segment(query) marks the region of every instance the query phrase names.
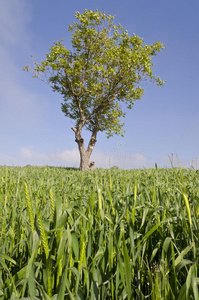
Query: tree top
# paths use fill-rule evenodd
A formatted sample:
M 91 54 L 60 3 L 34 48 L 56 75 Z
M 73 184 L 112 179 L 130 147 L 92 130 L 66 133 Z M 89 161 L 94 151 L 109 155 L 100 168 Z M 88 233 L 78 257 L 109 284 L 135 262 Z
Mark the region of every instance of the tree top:
M 83 13 L 76 12 L 75 17 L 77 21 L 68 27 L 72 35 L 71 40 L 72 48 L 67 50 L 64 44 L 64 40 L 57 41 L 50 49 L 45 60 L 40 63 L 34 62 L 33 76 L 39 78 L 49 84 L 53 90 L 59 92 L 63 97 L 62 110 L 64 114 L 72 119 L 76 121 L 76 129 L 80 124 L 90 130 L 105 131 L 108 137 L 114 134 L 122 134 L 123 123 L 121 123 L 121 118 L 125 116 L 124 107 L 123 102 L 130 110 L 133 106 L 135 101 L 141 99 L 144 92 L 144 87 L 140 84 L 144 81 L 149 81 L 161 87 L 164 83 L 160 78 L 155 76 L 152 69 L 152 59 L 160 50 L 164 48 L 163 44 L 159 42 L 149 45 L 145 44 L 143 39 L 134 34 L 130 36 L 126 30 L 120 24 L 116 25 L 113 22 L 115 16 L 107 15 L 103 12 L 88 10 L 84 10 Z M 28 65 L 24 69 L 29 70 Z

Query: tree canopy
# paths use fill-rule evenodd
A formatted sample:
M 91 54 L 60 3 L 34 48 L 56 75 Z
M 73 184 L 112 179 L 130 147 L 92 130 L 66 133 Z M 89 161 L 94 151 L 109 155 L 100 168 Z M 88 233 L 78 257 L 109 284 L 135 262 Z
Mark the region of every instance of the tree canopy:
M 145 89 L 140 84 L 145 80 L 152 82 L 159 86 L 163 86 L 163 81 L 158 77 L 153 74 L 153 69 L 152 58 L 164 47 L 162 43 L 158 42 L 151 45 L 144 44 L 143 39 L 134 34 L 130 36 L 127 31 L 120 25 L 113 24 L 114 16 L 97 11 L 85 10 L 82 13 L 76 12 L 75 17 L 78 20 L 73 24 L 69 26 L 69 30 L 72 34 L 71 41 L 72 45 L 71 49 L 65 49 L 64 40 L 54 43 L 46 57 L 46 59 L 40 63 L 34 62 L 33 72 L 33 76 L 39 78 L 49 84 L 53 90 L 61 94 L 63 98 L 62 106 L 62 110 L 65 115 L 75 121 L 75 127 L 73 127 L 79 147 L 83 144 L 81 134 L 83 126 L 91 132 L 91 139 L 87 149 L 89 153 L 89 145 L 94 147 L 96 140 L 97 131 L 105 131 L 107 137 L 117 134 L 123 135 L 123 124 L 122 119 L 125 115 L 123 102 L 130 110 L 133 106 L 135 101 L 141 99 Z M 23 68 L 30 71 L 29 65 Z

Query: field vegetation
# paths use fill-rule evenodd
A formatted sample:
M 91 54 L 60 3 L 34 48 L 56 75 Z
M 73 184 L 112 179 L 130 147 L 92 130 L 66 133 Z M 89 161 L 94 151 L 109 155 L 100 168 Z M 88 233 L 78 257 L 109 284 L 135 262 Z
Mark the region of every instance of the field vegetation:
M 78 170 L 47 167 L 32 167 L 0 167 L 0 300 L 13 299 L 52 299 L 56 300 L 71 299 L 153 299 L 166 299 L 170 300 L 183 299 L 199 299 L 198 290 L 199 278 L 198 274 L 199 252 L 199 173 L 194 170 L 188 170 L 179 168 L 138 170 L 101 169 L 90 172 L 82 172 Z

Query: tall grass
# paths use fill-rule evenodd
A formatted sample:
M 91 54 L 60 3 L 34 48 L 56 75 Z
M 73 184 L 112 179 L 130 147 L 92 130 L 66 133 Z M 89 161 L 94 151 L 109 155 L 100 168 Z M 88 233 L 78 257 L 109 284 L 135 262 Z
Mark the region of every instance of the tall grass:
M 0 167 L 0 203 L 1 207 L 0 220 L 0 299 L 52 299 L 56 300 L 69 299 L 142 299 L 199 299 L 198 291 L 199 279 L 198 273 L 199 253 L 199 173 L 193 170 L 173 169 L 125 170 L 96 170 L 92 172 L 83 173 L 77 170 L 68 170 L 63 168 L 35 167 L 22 168 L 18 167 Z

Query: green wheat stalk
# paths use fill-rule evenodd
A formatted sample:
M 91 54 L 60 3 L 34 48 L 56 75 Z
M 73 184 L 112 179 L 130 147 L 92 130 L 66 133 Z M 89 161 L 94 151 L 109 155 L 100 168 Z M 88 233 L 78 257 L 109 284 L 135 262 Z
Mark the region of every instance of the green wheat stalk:
M 46 257 L 47 260 L 49 256 L 49 249 L 47 236 L 45 230 L 43 226 L 41 215 L 40 214 L 38 210 L 37 212 L 37 217 L 39 230 L 41 238 L 42 243 Z
M 34 215 L 32 205 L 30 198 L 27 184 L 25 182 L 25 188 L 26 200 L 28 211 L 30 223 L 32 233 L 33 231 L 34 233 Z
M 188 198 L 186 194 L 184 193 L 183 192 L 183 196 L 185 203 L 186 207 L 188 216 L 190 226 L 192 226 L 191 212 L 190 209 Z
M 55 203 L 53 195 L 52 189 L 50 189 L 50 219 L 53 220 L 53 218 L 55 210 Z

